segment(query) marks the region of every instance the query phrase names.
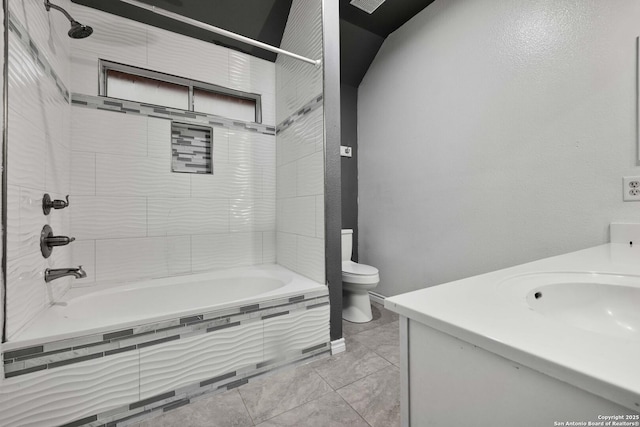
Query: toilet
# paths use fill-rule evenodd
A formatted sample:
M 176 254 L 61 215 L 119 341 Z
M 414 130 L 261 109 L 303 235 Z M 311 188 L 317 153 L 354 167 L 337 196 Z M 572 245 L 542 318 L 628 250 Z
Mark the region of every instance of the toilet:
M 342 262 L 343 302 L 342 316 L 345 320 L 356 323 L 364 323 L 372 320 L 372 315 L 369 294 L 368 292 L 376 287 L 379 282 L 379 278 L 378 269 L 368 265 L 351 262 L 353 238 L 353 230 L 349 229 L 343 229 L 341 238 Z

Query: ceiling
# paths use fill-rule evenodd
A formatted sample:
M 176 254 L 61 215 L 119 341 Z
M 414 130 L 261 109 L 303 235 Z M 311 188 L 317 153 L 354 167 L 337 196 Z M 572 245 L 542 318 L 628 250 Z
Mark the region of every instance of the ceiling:
M 349 0 L 339 0 L 341 21 L 341 68 L 342 82 L 355 87 L 359 85 L 370 64 L 386 37 L 435 0 L 386 0 L 373 14 L 369 14 L 349 4 Z M 274 46 L 280 46 L 292 0 L 140 0 L 145 3 L 237 33 Z M 76 3 L 132 19 L 171 31 L 231 48 L 271 61 L 275 61 L 276 54 L 194 27 L 187 25 L 119 1 L 89 0 L 71 0 Z

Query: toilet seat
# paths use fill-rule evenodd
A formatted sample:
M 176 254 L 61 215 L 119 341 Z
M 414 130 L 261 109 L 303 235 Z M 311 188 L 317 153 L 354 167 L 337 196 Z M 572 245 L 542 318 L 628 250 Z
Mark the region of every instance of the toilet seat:
M 361 284 L 365 285 L 376 284 L 379 282 L 379 273 L 377 268 L 368 265 L 356 263 L 352 261 L 342 261 L 342 278 L 344 282 L 355 284 Z

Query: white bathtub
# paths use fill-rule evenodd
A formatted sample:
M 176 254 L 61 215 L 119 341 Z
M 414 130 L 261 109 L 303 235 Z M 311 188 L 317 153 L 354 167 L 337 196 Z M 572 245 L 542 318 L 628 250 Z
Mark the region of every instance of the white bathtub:
M 326 287 L 278 265 L 261 265 L 219 271 L 126 283 L 119 285 L 106 285 L 90 287 L 73 288 L 62 299 L 42 313 L 13 339 L 2 345 L 5 351 L 22 347 L 113 330 L 180 317 L 220 310 L 231 307 L 245 306 L 264 301 L 285 298 L 296 295 L 326 291 Z

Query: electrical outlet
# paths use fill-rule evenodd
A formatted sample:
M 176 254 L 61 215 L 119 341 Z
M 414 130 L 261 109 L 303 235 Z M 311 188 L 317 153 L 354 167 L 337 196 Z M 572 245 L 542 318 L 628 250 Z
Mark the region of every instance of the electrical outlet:
M 340 152 L 342 157 L 352 157 L 352 148 L 348 146 L 340 146 Z
M 623 201 L 640 201 L 640 176 L 632 176 L 628 177 L 623 177 Z

